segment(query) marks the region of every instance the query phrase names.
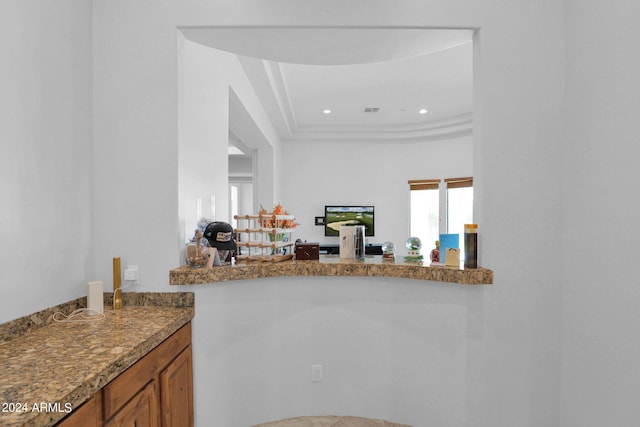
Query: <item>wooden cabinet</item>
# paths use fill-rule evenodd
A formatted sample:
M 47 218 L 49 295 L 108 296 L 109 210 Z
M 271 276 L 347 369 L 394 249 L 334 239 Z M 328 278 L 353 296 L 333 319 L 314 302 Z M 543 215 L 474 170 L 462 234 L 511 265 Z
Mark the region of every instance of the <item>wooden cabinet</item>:
M 102 398 L 101 392 L 98 392 L 86 402 L 75 410 L 61 422 L 56 426 L 61 427 L 101 427 L 102 425 L 101 396 Z
M 191 427 L 194 425 L 193 402 L 193 392 L 192 359 L 191 346 L 189 346 L 160 374 L 160 381 L 162 416 L 162 427 L 179 427 L 186 426 Z
M 109 420 L 103 425 L 106 427 L 160 427 L 158 405 L 158 397 L 156 381 L 154 379 L 140 391 L 128 402 Z
M 193 385 L 191 339 L 191 324 L 188 323 L 108 384 L 88 401 L 74 411 L 60 423 L 56 427 L 194 427 L 193 408 Z

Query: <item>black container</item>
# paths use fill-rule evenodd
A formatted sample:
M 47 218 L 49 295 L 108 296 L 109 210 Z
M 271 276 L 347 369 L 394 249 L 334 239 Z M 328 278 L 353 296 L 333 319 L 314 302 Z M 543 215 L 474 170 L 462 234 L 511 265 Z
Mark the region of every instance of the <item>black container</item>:
M 465 224 L 464 229 L 465 230 L 464 237 L 464 248 L 465 253 L 464 268 L 477 268 L 477 241 L 478 237 L 477 232 L 477 224 Z

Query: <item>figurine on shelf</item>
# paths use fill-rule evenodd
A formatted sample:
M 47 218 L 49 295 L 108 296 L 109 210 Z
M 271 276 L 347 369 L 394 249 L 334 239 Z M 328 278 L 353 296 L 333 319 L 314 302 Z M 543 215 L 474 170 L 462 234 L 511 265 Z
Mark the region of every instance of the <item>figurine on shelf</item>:
M 417 237 L 410 237 L 406 242 L 406 247 L 408 250 L 408 254 L 404 258 L 406 262 L 410 262 L 421 263 L 423 260 L 423 256 L 421 253 L 421 249 L 422 245 L 421 240 Z
M 384 261 L 395 261 L 395 246 L 393 242 L 388 241 L 382 244 L 382 252 L 383 250 L 382 259 Z
M 208 260 L 208 247 L 207 240 L 203 239 L 203 235 L 201 231 L 197 229 L 194 236 L 191 241 L 187 244 L 185 252 L 187 266 L 197 268 L 205 266 Z
M 439 240 L 435 240 L 435 248 L 431 251 L 430 256 L 431 263 L 432 262 L 439 263 L 440 261 L 440 244 Z

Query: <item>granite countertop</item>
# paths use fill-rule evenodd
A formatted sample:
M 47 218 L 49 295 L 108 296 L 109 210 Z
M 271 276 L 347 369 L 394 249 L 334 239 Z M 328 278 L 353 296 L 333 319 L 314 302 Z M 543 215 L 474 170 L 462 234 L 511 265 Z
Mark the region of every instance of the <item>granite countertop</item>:
M 26 426 L 50 427 L 64 417 L 70 409 L 76 408 L 164 340 L 192 319 L 195 313 L 193 293 L 123 293 L 123 306 L 119 313 L 114 313 L 111 306 L 105 305 L 105 320 L 88 322 L 61 323 L 51 320 L 55 311 L 68 314 L 77 308 L 86 307 L 85 297 L 0 325 L 0 423 L 3 427 Z M 105 294 L 105 304 L 110 304 L 111 294 Z
M 344 260 L 335 255 L 321 255 L 319 260 L 311 261 L 298 261 L 294 260 L 278 262 L 242 261 L 232 265 L 215 267 L 210 269 L 183 266 L 170 271 L 170 285 L 193 285 L 235 280 L 285 276 L 377 276 L 436 281 L 472 285 L 493 284 L 493 271 L 482 267 L 474 269 L 455 268 L 442 266 L 432 266 L 428 264 L 405 262 L 399 258 L 395 261 L 383 260 L 381 256 L 368 256 L 363 260 Z

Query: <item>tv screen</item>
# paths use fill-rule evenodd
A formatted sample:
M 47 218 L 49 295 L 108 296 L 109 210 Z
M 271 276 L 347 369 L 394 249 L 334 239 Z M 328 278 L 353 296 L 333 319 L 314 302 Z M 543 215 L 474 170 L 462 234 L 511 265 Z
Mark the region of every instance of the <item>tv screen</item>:
M 325 236 L 339 236 L 339 230 L 341 225 L 365 225 L 365 236 L 374 236 L 374 206 L 325 206 Z

